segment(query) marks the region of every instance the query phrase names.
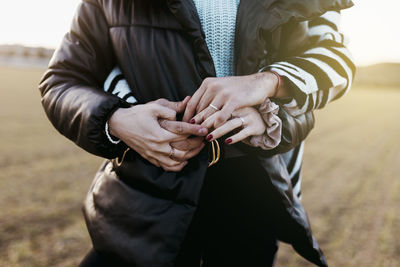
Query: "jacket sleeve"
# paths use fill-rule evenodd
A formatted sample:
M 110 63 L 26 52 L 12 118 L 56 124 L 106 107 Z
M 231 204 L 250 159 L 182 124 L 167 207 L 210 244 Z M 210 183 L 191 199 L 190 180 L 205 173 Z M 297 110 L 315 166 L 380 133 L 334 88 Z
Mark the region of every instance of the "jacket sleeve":
M 329 11 L 308 22 L 304 22 L 300 25 L 287 24 L 286 33 L 285 44 L 281 45 L 283 52 L 280 53 L 279 60 L 262 68 L 260 71 L 273 70 L 282 76 L 292 95 L 283 99 L 273 99 L 281 107 L 278 114 L 282 121 L 282 134 L 280 144 L 267 154 L 277 154 L 286 152 L 300 144 L 306 138 L 313 128 L 315 119 L 312 111 L 323 107 L 328 103 L 344 95 L 350 88 L 354 77 L 355 67 L 350 54 L 345 45 L 344 35 L 339 32 L 340 12 L 336 11 Z
M 322 108 L 328 103 L 342 96 L 350 89 L 356 69 L 351 55 L 345 45 L 345 39 L 343 34 L 339 31 L 340 13 L 337 11 L 329 11 L 318 17 L 312 20 L 307 23 L 306 45 L 294 54 L 286 54 L 287 57 L 270 65 L 267 67 L 281 75 L 292 93 L 293 98 L 287 99 L 283 106 L 291 115 L 298 115 L 316 109 Z
M 108 25 L 100 6 L 94 1 L 83 1 L 79 6 L 71 25 L 71 29 L 65 36 L 52 58 L 47 71 L 40 82 L 39 89 L 42 97 L 41 101 L 47 116 L 56 129 L 62 134 L 90 153 L 107 158 L 115 158 L 126 146 L 125 144 L 115 145 L 108 142 L 104 128 L 108 119 L 117 108 L 130 106 L 124 100 L 107 93 L 102 89 L 105 79 L 115 64 L 109 32 Z
M 282 130 L 281 141 L 277 147 L 269 151 L 260 152 L 265 155 L 271 155 L 284 153 L 299 145 L 308 135 L 314 127 L 315 118 L 312 111 L 323 107 L 328 103 L 344 95 L 350 88 L 354 77 L 355 67 L 350 54 L 345 45 L 344 35 L 339 32 L 340 12 L 336 11 L 329 11 L 308 22 L 288 24 L 286 28 L 286 35 L 283 39 L 285 43 L 280 46 L 281 52 L 278 57 L 282 59 L 260 69 L 260 71 L 273 70 L 282 76 L 292 95 L 284 99 L 273 99 L 280 107 L 278 115 L 282 121 Z
M 278 115 L 282 121 L 282 126 L 281 141 L 278 146 L 270 151 L 270 155 L 285 153 L 289 151 L 295 147 L 301 144 L 309 134 L 314 127 L 315 119 L 313 111 L 309 111 L 303 114 L 299 114 L 295 116 L 291 114 L 284 108 L 280 108 Z

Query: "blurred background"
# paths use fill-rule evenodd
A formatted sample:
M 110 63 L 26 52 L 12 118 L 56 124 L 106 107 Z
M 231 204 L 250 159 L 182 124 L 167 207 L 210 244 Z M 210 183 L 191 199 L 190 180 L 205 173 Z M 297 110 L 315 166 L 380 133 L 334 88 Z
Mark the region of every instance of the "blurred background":
M 331 266 L 400 266 L 400 144 L 400 39 L 398 34 L 400 2 L 395 0 L 355 0 L 355 7 L 343 12 L 342 29 L 350 41 L 349 46 L 359 67 L 353 88 L 346 96 L 315 112 L 317 124 L 306 142 L 303 172 L 303 202 L 309 215 L 316 237 L 323 249 Z M 22 0 L 18 1 L 0 1 L 0 208 L 0 266 L 75 266 L 91 246 L 81 211 L 81 205 L 95 172 L 102 160 L 81 150 L 61 135 L 51 126 L 42 109 L 37 85 L 55 48 L 69 27 L 78 0 Z M 278 256 L 277 266 L 312 266 L 294 253 L 289 246 L 282 244 Z

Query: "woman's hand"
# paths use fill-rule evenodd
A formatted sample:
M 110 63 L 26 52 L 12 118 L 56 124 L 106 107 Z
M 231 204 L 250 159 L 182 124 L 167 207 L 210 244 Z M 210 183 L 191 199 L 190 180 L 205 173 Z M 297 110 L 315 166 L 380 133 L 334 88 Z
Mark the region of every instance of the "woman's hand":
M 276 75 L 269 72 L 263 72 L 250 75 L 213 78 L 206 78 L 190 100 L 184 113 L 183 121 L 200 124 L 211 115 L 215 114 L 214 127 L 217 128 L 224 124 L 231 116 L 232 112 L 243 107 L 249 107 L 259 105 L 268 97 L 274 96 L 279 81 Z
M 186 165 L 189 158 L 200 151 L 203 145 L 196 143 L 196 148 L 191 141 L 186 151 L 183 145 L 190 135 L 205 136 L 207 133 L 207 129 L 199 125 L 195 125 L 183 122 L 176 121 L 176 114 L 182 112 L 185 108 L 189 98 L 188 96 L 183 102 L 171 102 L 165 99 L 161 99 L 141 105 L 137 105 L 125 109 L 121 108 L 114 112 L 109 121 L 110 133 L 119 138 L 143 157 L 155 165 L 162 168 L 167 171 L 179 171 Z
M 237 110 L 232 113 L 232 118 L 220 126 L 214 129 L 214 128 L 215 123 L 214 122 L 216 115 L 212 115 L 201 124 L 203 126 L 213 130 L 206 138 L 207 141 L 211 141 L 221 137 L 222 136 L 236 130 L 236 133 L 231 136 L 225 140 L 225 144 L 233 144 L 243 140 L 251 136 L 256 135 L 261 135 L 265 133 L 266 129 L 266 125 L 264 121 L 259 113 L 255 108 L 251 107 L 245 107 Z

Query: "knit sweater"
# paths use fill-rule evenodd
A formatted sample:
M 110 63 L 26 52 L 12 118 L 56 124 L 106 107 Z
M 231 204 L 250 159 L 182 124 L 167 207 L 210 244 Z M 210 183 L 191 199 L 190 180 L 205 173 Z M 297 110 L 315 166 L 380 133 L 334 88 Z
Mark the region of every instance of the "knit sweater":
M 210 52 L 215 68 L 217 77 L 231 76 L 234 75 L 234 42 L 235 36 L 236 16 L 239 0 L 193 0 L 197 10 L 206 39 L 206 43 Z

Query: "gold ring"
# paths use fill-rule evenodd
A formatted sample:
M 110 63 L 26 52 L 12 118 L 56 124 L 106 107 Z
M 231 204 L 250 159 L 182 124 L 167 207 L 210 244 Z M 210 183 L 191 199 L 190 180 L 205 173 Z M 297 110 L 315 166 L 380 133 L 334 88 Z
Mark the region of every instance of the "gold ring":
M 214 104 L 210 104 L 208 105 L 217 111 L 221 110 L 220 109 L 213 105 Z
M 173 159 L 173 158 L 175 151 L 173 147 L 171 145 L 170 147 L 171 149 L 169 154 L 169 158 L 172 159 Z

